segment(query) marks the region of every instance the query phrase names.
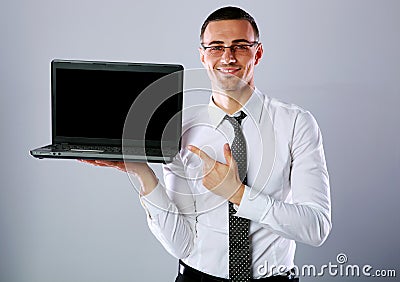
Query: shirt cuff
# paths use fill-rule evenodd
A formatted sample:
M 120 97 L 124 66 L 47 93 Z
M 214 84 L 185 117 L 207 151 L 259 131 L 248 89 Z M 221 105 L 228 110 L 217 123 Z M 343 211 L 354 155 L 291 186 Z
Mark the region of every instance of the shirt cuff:
M 235 215 L 241 217 L 257 222 L 260 222 L 265 216 L 273 205 L 273 199 L 269 196 L 262 193 L 257 194 L 255 190 L 249 186 L 245 186 L 245 190 L 242 199 Z
M 146 195 L 142 196 L 140 196 L 140 200 L 142 204 L 142 205 L 150 217 L 153 217 L 169 209 L 171 202 L 166 192 L 166 190 L 163 185 L 159 182 L 157 186 L 155 187 L 153 191 Z

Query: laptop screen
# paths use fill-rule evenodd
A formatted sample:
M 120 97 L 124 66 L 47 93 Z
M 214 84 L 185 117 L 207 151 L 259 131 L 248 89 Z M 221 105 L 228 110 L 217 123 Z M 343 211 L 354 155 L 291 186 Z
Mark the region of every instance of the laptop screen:
M 176 118 L 182 108 L 182 85 L 181 76 L 176 76 L 169 79 L 169 84 L 174 84 L 172 88 L 174 93 L 161 93 L 160 87 L 153 87 L 157 93 L 152 93 L 160 102 L 152 106 L 148 103 L 134 105 L 140 96 L 141 101 L 147 100 L 139 95 L 149 95 L 148 91 L 143 92 L 146 88 L 150 90 L 154 82 L 182 68 L 181 66 L 172 65 L 136 64 L 79 62 L 75 63 L 53 62 L 53 102 L 53 138 L 59 139 L 55 142 L 67 142 L 88 143 L 94 141 L 106 144 L 120 144 L 123 137 L 132 140 L 143 140 L 145 135 L 146 141 L 158 142 L 165 141 L 178 142 L 181 130 L 181 120 Z M 135 121 L 129 123 L 130 128 L 124 132 L 124 126 L 128 113 L 132 116 L 132 111 L 141 112 L 135 115 Z M 169 129 L 165 131 L 167 124 Z

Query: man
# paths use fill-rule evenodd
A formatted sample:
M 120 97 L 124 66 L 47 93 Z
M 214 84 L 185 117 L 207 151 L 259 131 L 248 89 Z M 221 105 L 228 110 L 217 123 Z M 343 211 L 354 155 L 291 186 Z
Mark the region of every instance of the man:
M 315 120 L 310 113 L 296 106 L 282 103 L 268 97 L 254 87 L 254 70 L 263 55 L 263 48 L 259 40 L 258 28 L 253 18 L 239 7 L 224 7 L 213 12 L 205 21 L 201 30 L 200 60 L 208 72 L 212 87 L 212 96 L 208 107 L 198 110 L 185 120 L 181 150 L 174 162 L 164 167 L 165 188 L 147 164 L 97 161 L 87 161 L 95 165 L 115 167 L 136 175 L 141 183 L 141 200 L 147 212 L 149 228 L 168 251 L 181 261 L 177 281 L 296 281 L 291 270 L 294 266 L 295 240 L 318 247 L 326 240 L 331 228 L 330 191 L 321 135 Z

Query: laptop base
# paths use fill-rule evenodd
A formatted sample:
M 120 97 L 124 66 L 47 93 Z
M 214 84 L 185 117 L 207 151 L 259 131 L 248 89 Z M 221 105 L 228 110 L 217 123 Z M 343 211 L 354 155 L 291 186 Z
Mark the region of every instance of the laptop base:
M 166 164 L 172 162 L 174 158 L 170 153 L 168 156 L 162 156 L 162 154 L 142 154 L 144 155 L 133 154 L 131 155 L 127 153 L 123 154 L 120 152 L 111 152 L 109 151 L 84 149 L 80 150 L 68 149 L 70 150 L 61 149 L 57 146 L 53 145 L 50 145 L 39 148 L 30 151 L 30 154 L 34 157 L 40 159 L 74 159 L 97 160 L 119 161 L 136 162 L 141 162 L 162 163 Z

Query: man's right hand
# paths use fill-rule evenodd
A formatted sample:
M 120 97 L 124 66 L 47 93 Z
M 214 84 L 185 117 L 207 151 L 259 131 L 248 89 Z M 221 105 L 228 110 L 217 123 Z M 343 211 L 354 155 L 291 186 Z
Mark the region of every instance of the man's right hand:
M 141 194 L 146 195 L 153 191 L 158 184 L 158 180 L 153 171 L 147 163 L 133 162 L 114 161 L 100 160 L 78 160 L 81 162 L 86 163 L 97 166 L 106 167 L 110 167 L 115 168 L 128 173 L 132 174 L 137 177 L 141 184 Z

